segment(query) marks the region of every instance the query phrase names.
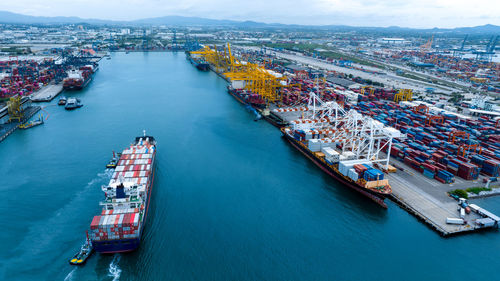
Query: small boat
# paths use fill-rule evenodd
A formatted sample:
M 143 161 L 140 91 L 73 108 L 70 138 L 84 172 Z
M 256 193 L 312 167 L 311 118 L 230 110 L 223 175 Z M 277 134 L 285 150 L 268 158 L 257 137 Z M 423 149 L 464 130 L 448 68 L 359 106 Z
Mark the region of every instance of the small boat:
M 22 129 L 27 129 L 40 125 L 44 123 L 42 114 L 40 115 L 38 120 L 33 120 L 29 122 L 19 125 L 19 128 Z
M 67 98 L 63 96 L 63 97 L 60 98 L 58 102 L 58 105 L 66 105 L 67 99 Z
M 68 260 L 71 265 L 83 265 L 94 251 L 91 241 L 87 238 L 85 242 L 81 247 L 78 253 L 75 254 L 72 259 Z
M 68 98 L 67 103 L 66 101 L 65 109 L 67 110 L 71 110 L 82 107 L 83 105 L 80 100 L 81 99 L 73 98 Z
M 113 152 L 113 157 L 110 161 L 106 166 L 107 169 L 115 169 L 121 156 L 121 153 L 116 153 L 116 155 L 114 151 Z

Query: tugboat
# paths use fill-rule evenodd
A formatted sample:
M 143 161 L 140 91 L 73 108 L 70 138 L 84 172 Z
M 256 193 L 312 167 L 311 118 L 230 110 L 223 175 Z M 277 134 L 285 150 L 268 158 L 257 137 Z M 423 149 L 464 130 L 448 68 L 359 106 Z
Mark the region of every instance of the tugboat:
M 85 242 L 81 247 L 80 251 L 74 255 L 72 259 L 68 262 L 72 265 L 83 265 L 94 251 L 92 244 L 89 238 L 88 237 L 88 232 L 87 234 L 87 238 Z
M 66 105 L 67 99 L 67 98 L 63 96 L 63 97 L 60 98 L 58 102 L 58 105 Z
M 83 105 L 80 100 L 81 99 L 73 98 L 68 98 L 67 103 L 66 101 L 65 109 L 67 110 L 71 110 L 82 107 Z
M 121 153 L 116 153 L 116 155 L 114 151 L 113 152 L 113 157 L 110 161 L 106 166 L 107 169 L 115 169 L 121 156 Z
M 43 115 L 40 115 L 38 120 L 35 120 L 19 125 L 20 130 L 21 129 L 28 129 L 44 123 L 43 119 Z

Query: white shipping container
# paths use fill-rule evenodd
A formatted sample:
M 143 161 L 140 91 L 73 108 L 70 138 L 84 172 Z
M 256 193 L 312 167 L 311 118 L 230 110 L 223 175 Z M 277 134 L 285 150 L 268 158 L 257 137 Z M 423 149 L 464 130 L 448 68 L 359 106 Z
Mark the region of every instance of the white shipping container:
M 139 213 L 136 213 L 134 217 L 134 223 L 133 221 L 134 226 L 138 226 L 139 220 Z
M 357 181 L 358 179 L 358 173 L 354 170 L 356 169 L 351 168 L 350 170 L 349 168 L 349 179 L 350 177 L 353 181 Z
M 446 218 L 446 223 L 449 224 L 455 224 L 462 225 L 464 224 L 464 220 L 460 218 Z
M 346 152 L 342 153 L 343 157 L 344 155 L 347 160 L 351 160 L 355 159 L 355 154 L 353 152 L 349 151 L 344 151 Z
M 339 153 L 332 148 L 331 147 L 323 146 L 322 146 L 321 150 L 325 155 L 326 156 L 330 157 L 335 155 L 338 156 L 339 156 Z
M 123 223 L 124 215 L 122 214 L 120 214 L 119 224 L 117 224 L 121 227 Z
M 464 219 L 465 217 L 465 210 L 466 209 L 462 208 L 460 210 L 460 218 Z
M 480 208 L 478 205 L 474 204 L 470 204 L 468 205 L 472 211 L 477 212 L 478 212 L 478 211 Z
M 321 150 L 321 144 L 318 139 L 310 139 L 308 142 L 308 149 L 314 152 L 317 152 Z
M 495 221 L 489 218 L 481 218 L 476 220 L 476 224 L 480 225 L 484 227 L 491 227 L 495 225 Z

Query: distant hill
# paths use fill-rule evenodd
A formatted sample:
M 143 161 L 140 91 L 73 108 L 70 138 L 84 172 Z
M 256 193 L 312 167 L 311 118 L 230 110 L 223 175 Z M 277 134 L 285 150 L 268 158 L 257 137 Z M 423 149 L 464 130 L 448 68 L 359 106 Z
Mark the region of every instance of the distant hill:
M 24 15 L 10 12 L 6 11 L 0 11 L 0 23 L 25 24 L 66 24 L 81 23 L 100 24 L 113 23 L 113 21 L 94 19 L 84 19 L 77 17 L 43 17 Z
M 393 26 L 387 27 L 359 27 L 340 25 L 292 25 L 276 23 L 270 24 L 252 21 L 221 20 L 195 17 L 173 16 L 169 16 L 150 18 L 128 21 L 117 21 L 97 19 L 85 19 L 77 17 L 42 17 L 25 15 L 4 11 L 0 11 L 0 23 L 23 24 L 75 24 L 80 23 L 97 24 L 120 25 L 159 25 L 182 26 L 230 26 L 244 28 L 286 28 L 321 29 L 345 31 L 362 31 L 371 32 L 376 31 L 388 33 L 411 32 L 440 32 L 444 33 L 491 34 L 500 34 L 500 26 L 490 24 L 472 27 L 461 27 L 449 29 L 443 28 L 422 29 Z
M 242 22 L 227 20 L 219 20 L 211 19 L 196 17 L 170 16 L 163 16 L 165 17 L 148 18 L 131 21 L 131 23 L 141 24 L 162 25 L 171 25 L 182 26 L 193 25 L 205 26 L 228 25 L 237 25 Z

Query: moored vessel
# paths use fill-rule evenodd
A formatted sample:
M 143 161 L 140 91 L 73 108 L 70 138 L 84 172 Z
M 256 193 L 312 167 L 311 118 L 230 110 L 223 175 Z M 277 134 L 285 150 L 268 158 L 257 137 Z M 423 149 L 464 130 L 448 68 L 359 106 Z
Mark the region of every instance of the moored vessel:
M 311 92 L 307 107 L 302 107 L 295 110 L 302 111 L 301 118 L 290 121 L 290 126 L 281 128 L 284 137 L 297 149 L 325 172 L 345 186 L 358 192 L 372 200 L 381 206 L 387 208 L 384 199 L 392 194 L 392 189 L 382 170 L 387 171 L 395 170 L 389 164 L 390 155 L 381 152 L 391 149 L 393 138 L 402 138 L 406 137 L 399 130 L 385 125 L 369 116 L 365 116 L 352 109 L 346 112 L 343 107 L 333 101 L 323 102 L 315 93 Z M 293 108 L 280 110 L 293 111 Z
M 68 71 L 68 76 L 63 81 L 63 90 L 80 90 L 84 88 L 89 84 L 92 79 L 92 75 L 98 70 L 97 66 L 91 65 L 86 65 L 79 68 L 80 69 L 75 69 Z
M 186 54 L 186 58 L 199 70 L 204 71 L 208 71 L 210 70 L 210 66 L 209 63 L 202 58 L 191 55 L 191 53 L 187 51 Z
M 388 207 L 383 200 L 393 192 L 387 180 L 385 180 L 379 175 L 380 179 L 368 181 L 359 177 L 359 172 L 354 176 L 349 177 L 349 171 L 345 172 L 345 176 L 338 168 L 342 168 L 346 169 L 346 165 L 342 166 L 338 161 L 326 157 L 325 153 L 312 152 L 305 143 L 294 136 L 293 131 L 288 128 L 281 128 L 284 137 L 297 149 L 308 158 L 316 165 L 329 175 L 345 186 L 350 188 L 362 194 L 386 209 Z M 354 164 L 347 166 L 361 165 L 365 167 L 365 172 L 369 169 L 373 169 L 369 161 L 360 161 L 359 164 Z

